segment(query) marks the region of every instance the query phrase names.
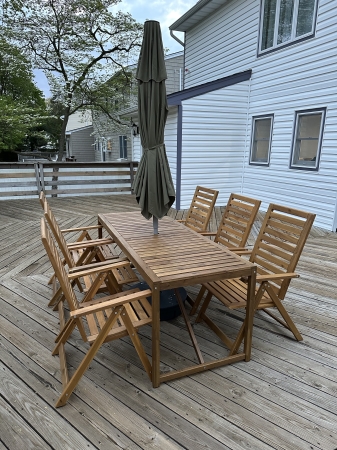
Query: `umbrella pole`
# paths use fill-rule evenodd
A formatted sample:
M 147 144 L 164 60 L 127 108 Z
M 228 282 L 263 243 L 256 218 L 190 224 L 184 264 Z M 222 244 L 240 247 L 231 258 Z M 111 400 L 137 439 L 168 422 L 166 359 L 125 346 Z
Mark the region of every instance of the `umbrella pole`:
M 154 216 L 153 217 L 153 225 L 154 235 L 157 235 L 158 233 L 158 218 Z

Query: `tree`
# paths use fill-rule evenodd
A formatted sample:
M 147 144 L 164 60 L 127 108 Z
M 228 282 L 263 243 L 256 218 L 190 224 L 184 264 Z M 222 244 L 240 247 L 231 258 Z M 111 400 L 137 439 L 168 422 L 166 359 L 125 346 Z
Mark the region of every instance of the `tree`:
M 53 95 L 58 102 L 64 105 L 63 112 L 63 120 L 59 143 L 59 159 L 61 159 L 64 151 L 65 133 L 69 115 L 80 109 L 90 106 L 96 97 L 92 93 L 97 92 L 102 85 L 117 71 L 128 65 L 139 49 L 142 32 L 142 25 L 137 23 L 128 13 L 118 12 L 114 15 L 110 9 L 121 1 L 119 0 L 0 0 L 3 4 L 2 23 L 2 29 L 13 41 L 18 43 L 32 59 L 35 67 L 43 70 L 49 81 Z
M 2 36 L 0 39 L 0 150 L 15 150 L 31 135 L 35 133 L 34 128 L 38 127 L 44 118 L 45 112 L 45 103 L 41 92 L 35 85 L 33 81 L 33 76 L 30 64 L 15 46 L 9 44 Z
M 107 134 L 115 133 L 123 135 L 127 134 L 131 124 L 129 120 L 121 118 L 120 114 L 124 109 L 137 104 L 137 86 L 134 71 L 129 68 L 126 70 L 124 69 L 118 72 L 103 85 L 99 87 L 96 91 L 90 93 L 92 99 L 91 104 L 91 111 L 93 123 L 97 136 L 104 136 Z

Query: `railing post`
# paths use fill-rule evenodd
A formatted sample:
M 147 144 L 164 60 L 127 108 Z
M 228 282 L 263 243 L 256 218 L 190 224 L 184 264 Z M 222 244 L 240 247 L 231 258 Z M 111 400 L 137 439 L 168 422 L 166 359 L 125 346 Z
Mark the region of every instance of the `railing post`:
M 134 162 L 130 161 L 130 175 L 131 189 L 133 184 L 134 178 L 134 168 L 133 163 Z
M 42 188 L 43 192 L 45 192 L 44 175 L 44 168 L 43 163 L 39 163 L 40 174 L 41 190 Z
M 41 187 L 39 171 L 39 163 L 34 163 L 34 167 L 36 179 L 36 183 L 38 192 L 38 196 L 39 196 L 41 191 Z

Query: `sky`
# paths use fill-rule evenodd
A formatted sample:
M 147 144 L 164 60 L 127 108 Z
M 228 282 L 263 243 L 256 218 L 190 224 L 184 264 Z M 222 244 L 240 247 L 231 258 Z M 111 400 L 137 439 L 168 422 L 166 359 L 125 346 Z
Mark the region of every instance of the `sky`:
M 146 20 L 156 20 L 160 22 L 161 26 L 164 47 L 169 50 L 168 54 L 183 50 L 181 45 L 170 36 L 169 27 L 171 25 L 195 4 L 197 0 L 132 0 L 124 0 L 115 7 L 115 8 L 124 12 L 129 12 L 135 20 L 142 23 Z M 41 71 L 35 70 L 34 72 L 36 85 L 41 89 L 46 97 L 50 96 L 49 86 L 47 80 Z M 175 32 L 174 34 L 181 40 L 183 40 L 183 33 Z

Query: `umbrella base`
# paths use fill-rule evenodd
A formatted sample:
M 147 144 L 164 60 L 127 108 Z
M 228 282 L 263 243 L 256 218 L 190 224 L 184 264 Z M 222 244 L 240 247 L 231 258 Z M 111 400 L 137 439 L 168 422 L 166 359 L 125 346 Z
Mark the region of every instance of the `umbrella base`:
M 170 290 L 161 291 L 160 296 L 160 321 L 167 321 L 172 320 L 182 314 L 173 289 L 168 289 Z M 145 282 L 141 282 L 137 284 L 132 286 L 132 288 L 138 288 L 141 290 L 145 290 L 150 288 Z M 179 288 L 178 290 L 181 298 L 184 304 L 187 296 L 187 291 L 183 288 Z M 151 296 L 148 299 L 151 304 Z

